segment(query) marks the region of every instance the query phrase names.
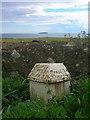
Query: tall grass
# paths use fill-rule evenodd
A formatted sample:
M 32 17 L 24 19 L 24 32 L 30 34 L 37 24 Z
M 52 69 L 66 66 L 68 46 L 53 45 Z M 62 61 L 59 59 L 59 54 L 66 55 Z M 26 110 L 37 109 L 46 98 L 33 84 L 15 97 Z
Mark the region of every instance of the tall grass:
M 28 81 L 23 79 L 22 77 L 18 76 L 18 77 L 14 79 L 10 78 L 7 78 L 3 79 L 3 114 L 3 118 L 39 118 L 46 118 L 50 119 L 61 118 L 66 119 L 68 118 L 73 120 L 74 118 L 78 118 L 78 119 L 82 118 L 85 119 L 89 117 L 88 114 L 89 116 L 88 95 L 88 82 L 90 79 L 90 77 L 85 77 L 83 78 L 81 77 L 77 79 L 77 78 L 72 79 L 71 82 L 71 92 L 63 97 L 62 100 L 57 100 L 57 98 L 53 97 L 48 105 L 44 104 L 44 102 L 40 100 L 35 100 L 33 101 L 29 99 L 29 94 Z
M 12 104 L 16 102 L 17 103 L 19 101 L 24 101 L 28 99 L 29 99 L 29 85 L 27 80 L 22 77 L 17 73 L 17 77 L 13 78 L 15 77 L 11 78 L 13 77 L 7 77 L 2 79 L 2 89 L 3 87 L 2 92 L 2 102 L 3 100 L 2 106 L 3 108 L 7 107 L 7 106 Z

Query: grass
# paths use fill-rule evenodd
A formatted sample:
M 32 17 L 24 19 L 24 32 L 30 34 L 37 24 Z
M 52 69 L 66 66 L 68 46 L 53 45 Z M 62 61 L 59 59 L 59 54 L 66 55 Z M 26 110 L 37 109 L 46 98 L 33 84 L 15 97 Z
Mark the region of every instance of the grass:
M 12 78 L 8 77 L 3 79 L 3 112 L 2 114 L 3 118 L 40 118 L 46 118 L 50 119 L 61 118 L 65 119 L 70 118 L 68 119 L 80 118 L 78 119 L 82 118 L 84 119 L 90 117 L 88 116 L 89 114 L 88 97 L 88 82 L 90 79 L 90 77 L 86 76 L 82 77 L 77 77 L 72 79 L 71 82 L 72 87 L 71 88 L 71 92 L 63 97 L 62 100 L 58 100 L 54 97 L 52 98 L 50 103 L 47 104 L 49 105 L 45 105 L 44 102 L 39 99 L 33 101 L 29 99 L 29 90 L 28 81 L 17 74 L 17 76 L 16 78 Z
M 7 77 L 2 79 L 3 83 L 2 81 L 3 84 L 2 85 L 3 90 L 2 88 L 2 96 L 3 104 L 2 105 L 4 109 L 6 107 L 10 104 L 12 104 L 18 101 L 24 101 L 28 99 L 29 99 L 29 85 L 27 80 L 22 77 L 17 73 L 17 77 L 13 78 Z
M 49 37 L 45 37 L 41 38 L 42 37 L 38 38 L 2 38 L 2 41 L 5 42 L 20 42 L 21 41 L 26 42 L 27 41 L 28 42 L 34 40 L 38 40 L 43 41 L 41 40 L 48 41 L 67 41 L 72 40 L 70 41 L 76 40 L 80 40 L 78 41 L 82 40 L 80 41 L 85 40 L 89 40 L 90 38 L 79 38 L 81 39 L 77 38 L 61 38 Z M 0 40 L 1 42 L 1 38 Z

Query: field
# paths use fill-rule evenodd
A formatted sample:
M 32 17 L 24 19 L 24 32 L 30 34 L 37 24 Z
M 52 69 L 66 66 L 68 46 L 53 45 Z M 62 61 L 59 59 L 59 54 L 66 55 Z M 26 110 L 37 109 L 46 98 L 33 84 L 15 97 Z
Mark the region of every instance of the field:
M 4 76 L 8 74 L 11 75 L 12 73 L 13 72 L 18 71 L 22 76 L 27 77 L 27 76 L 34 65 L 39 62 L 39 63 L 44 62 L 46 63 L 48 58 L 52 58 L 56 63 L 60 63 L 61 62 L 65 64 L 65 65 L 68 69 L 71 74 L 74 75 L 82 73 L 87 73 L 88 71 L 88 55 L 89 43 L 87 39 L 82 39 L 58 38 L 46 38 L 28 39 L 14 39 L 10 38 L 12 39 L 2 39 L 2 60 L 3 70 Z M 15 50 L 19 55 L 21 57 L 16 58 L 12 56 L 12 55 Z
M 0 42 L 2 40 L 4 42 L 17 42 L 24 41 L 22 42 L 26 41 L 25 42 L 27 41 L 38 40 L 42 41 L 40 40 L 51 41 L 61 41 L 74 40 L 90 40 L 90 38 L 79 38 L 81 39 L 77 38 L 59 38 L 47 37 L 43 37 L 45 38 L 39 37 L 41 38 L 6 38 L 0 39 Z
M 11 38 L 7 39 L 2 39 L 2 64 L 3 72 L 2 77 L 3 75 L 2 82 L 2 117 L 5 118 L 45 118 L 52 119 L 59 118 L 68 119 L 66 118 L 72 119 L 77 118 L 81 118 L 85 119 L 89 117 L 88 95 L 88 81 L 90 80 L 90 76 L 88 76 L 88 53 L 89 55 L 88 48 L 89 44 L 88 39 L 80 39 L 72 38 L 74 39 L 66 38 L 45 38 L 25 39 L 14 39 Z M 48 57 L 49 58 L 53 58 L 56 63 L 59 62 L 63 62 L 71 74 L 72 75 L 71 86 L 71 92 L 63 97 L 61 101 L 57 100 L 54 96 L 51 100 L 51 102 L 46 105 L 40 100 L 39 99 L 35 101 L 30 99 L 29 86 L 28 80 L 26 79 L 28 74 L 35 64 L 35 63 L 42 62 L 47 62 Z M 20 55 L 20 57 L 16 58 L 12 56 L 12 54 L 15 49 Z

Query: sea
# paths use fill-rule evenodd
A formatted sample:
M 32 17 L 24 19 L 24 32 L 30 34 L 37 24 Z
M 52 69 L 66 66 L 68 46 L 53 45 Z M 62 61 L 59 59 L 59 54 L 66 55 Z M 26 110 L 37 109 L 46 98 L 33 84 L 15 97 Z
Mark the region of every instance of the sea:
M 7 33 L 3 34 L 0 34 L 0 38 L 34 38 L 47 37 L 53 37 L 57 38 L 55 37 L 59 38 L 63 38 L 64 37 L 64 33 L 60 34 L 62 33 L 51 33 L 45 34 L 31 33 L 14 33 L 16 34 L 10 33 L 5 34 Z M 73 34 L 70 35 L 75 37 L 75 35 Z M 68 38 L 68 35 L 67 36 Z

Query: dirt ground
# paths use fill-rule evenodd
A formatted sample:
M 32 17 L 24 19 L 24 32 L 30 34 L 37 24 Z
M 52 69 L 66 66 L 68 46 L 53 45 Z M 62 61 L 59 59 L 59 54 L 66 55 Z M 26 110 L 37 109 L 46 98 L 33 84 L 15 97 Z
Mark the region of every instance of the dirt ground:
M 88 66 L 88 62 L 90 58 L 89 55 L 90 54 L 88 51 L 90 44 L 90 42 L 86 40 L 76 40 L 70 41 L 72 40 L 64 41 L 54 41 L 40 40 L 40 41 L 35 39 L 29 40 L 30 39 L 23 40 L 25 39 L 19 40 L 17 40 L 13 39 L 9 41 L 7 40 L 1 40 L 3 41 L 2 46 L 2 62 L 3 76 L 7 75 L 11 75 L 12 76 L 16 74 L 16 72 L 18 72 L 25 77 L 27 77 L 27 76 L 35 64 L 36 63 L 44 63 L 48 62 L 48 58 L 52 58 L 56 63 L 64 63 L 64 64 L 68 70 L 71 74 L 73 76 L 85 73 L 89 73 Z

